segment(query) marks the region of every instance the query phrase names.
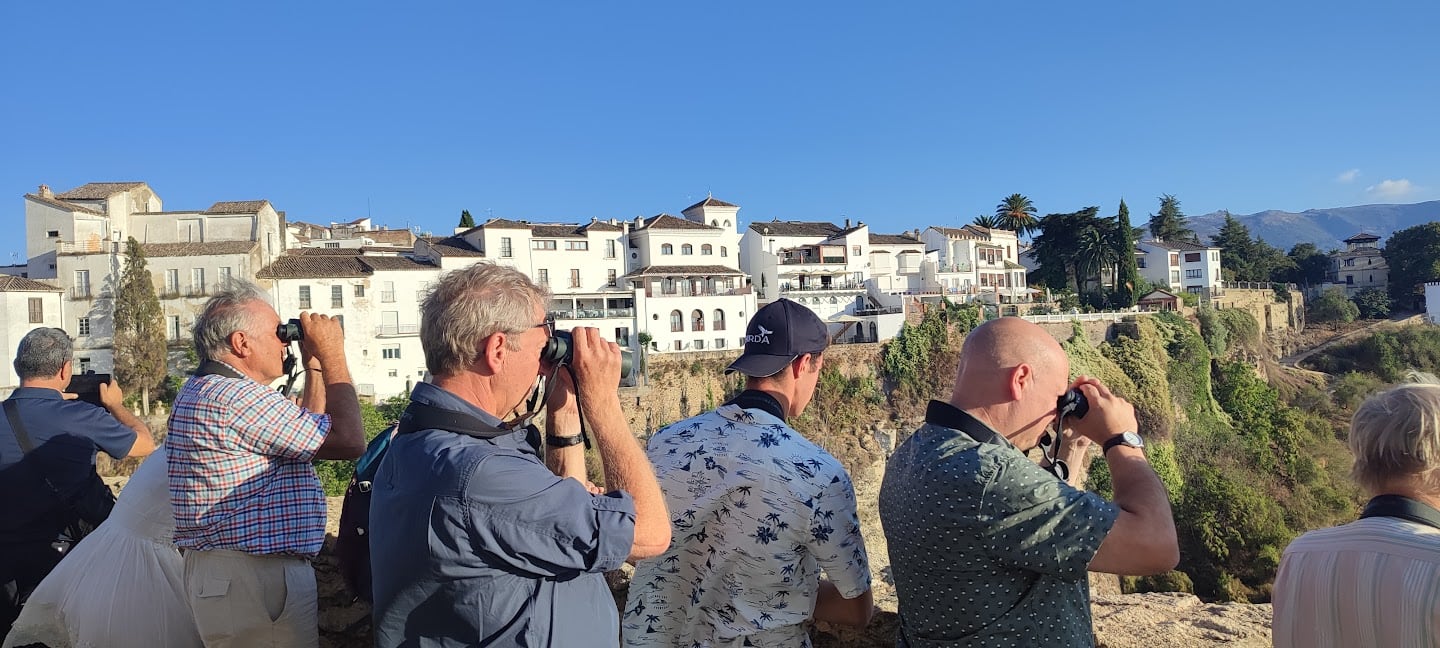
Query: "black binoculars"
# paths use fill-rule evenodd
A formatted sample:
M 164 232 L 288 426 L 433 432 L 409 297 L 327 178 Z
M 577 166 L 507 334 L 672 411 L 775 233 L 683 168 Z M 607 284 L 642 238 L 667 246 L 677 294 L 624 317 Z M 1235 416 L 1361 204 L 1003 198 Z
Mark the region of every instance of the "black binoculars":
M 1077 389 L 1070 389 L 1057 400 L 1058 417 L 1070 416 L 1074 418 L 1083 418 L 1088 411 L 1089 407 L 1088 401 L 1084 394 Z
M 278 325 L 276 333 L 279 339 L 286 344 L 303 340 L 303 331 L 301 327 L 301 323 L 299 319 L 291 319 L 287 322 L 283 322 Z
M 540 357 L 542 361 L 555 366 L 572 364 L 574 354 L 573 335 L 570 331 L 555 330 L 543 349 Z M 633 368 L 633 360 L 630 350 L 621 349 L 621 378 L 625 379 L 631 376 Z

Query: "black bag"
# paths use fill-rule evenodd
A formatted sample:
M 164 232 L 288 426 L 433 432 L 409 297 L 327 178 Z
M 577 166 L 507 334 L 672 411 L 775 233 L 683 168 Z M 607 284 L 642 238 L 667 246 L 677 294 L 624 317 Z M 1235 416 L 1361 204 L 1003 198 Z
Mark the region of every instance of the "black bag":
M 65 524 L 51 544 L 56 551 L 63 555 L 106 520 L 112 511 L 116 501 L 114 493 L 93 470 L 78 494 L 72 498 L 66 498 L 43 471 L 39 471 L 41 478 L 50 491 L 65 507 Z M 28 455 L 34 450 L 34 446 L 17 411 L 14 401 L 6 400 L 2 405 L 11 428 L 24 454 Z
M 369 542 L 371 528 L 370 513 L 373 480 L 393 438 L 397 435 L 432 429 L 439 429 L 483 439 L 510 434 L 513 430 L 493 427 L 469 415 L 419 403 L 411 402 L 403 413 L 399 423 L 387 429 L 369 442 L 365 454 L 357 460 L 355 473 L 344 495 L 335 550 L 340 572 L 350 590 L 360 599 L 373 603 L 371 549 Z M 530 441 L 535 444 L 539 438 L 537 429 L 529 428 Z

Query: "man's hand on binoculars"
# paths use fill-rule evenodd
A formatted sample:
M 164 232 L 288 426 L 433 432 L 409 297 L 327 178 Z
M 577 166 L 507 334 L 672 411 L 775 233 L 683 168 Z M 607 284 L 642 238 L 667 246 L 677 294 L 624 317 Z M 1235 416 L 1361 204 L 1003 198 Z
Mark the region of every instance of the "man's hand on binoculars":
M 593 327 L 577 327 L 573 331 L 575 378 L 578 382 L 582 399 L 613 399 L 618 390 L 621 373 L 621 352 L 618 344 L 603 339 L 599 330 Z
M 299 317 L 304 338 L 299 342 L 303 356 L 307 361 L 308 367 L 310 358 L 317 359 L 322 368 L 337 362 L 344 362 L 344 333 L 338 318 L 316 313 L 302 312 Z

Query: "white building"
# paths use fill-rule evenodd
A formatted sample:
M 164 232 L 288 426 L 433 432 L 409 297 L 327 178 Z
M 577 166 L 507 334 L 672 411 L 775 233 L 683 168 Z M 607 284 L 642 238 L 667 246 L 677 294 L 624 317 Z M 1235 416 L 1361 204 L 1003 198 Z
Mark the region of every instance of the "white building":
M 1352 297 L 1360 291 L 1371 288 L 1388 291 L 1388 263 L 1377 245 L 1382 238 L 1376 235 L 1362 232 L 1345 239 L 1346 249 L 1330 255 L 1330 267 L 1327 273 L 1325 290 L 1332 286 L 1343 288 L 1347 297 Z
M 976 301 L 992 304 L 1020 304 L 1032 301 L 1026 278 L 1027 270 L 1019 261 L 1019 241 L 1014 231 L 986 228 L 971 224 L 958 228 L 928 227 L 921 236 L 927 250 L 937 253 L 932 262 L 926 264 L 922 272 L 927 290 L 937 291 L 953 301 L 962 302 Z
M 13 367 L 13 360 L 20 340 L 31 330 L 42 327 L 62 328 L 63 312 L 62 289 L 50 284 L 16 276 L 0 275 L 0 308 L 4 308 L 3 324 L 0 328 L 0 349 L 4 350 L 6 361 L 0 381 L 0 397 L 8 396 L 11 390 L 19 386 L 19 379 Z M 87 363 L 82 363 L 77 359 L 74 366 L 76 373 L 92 367 Z
M 1137 242 L 1137 249 L 1144 254 L 1136 256 L 1139 274 L 1156 287 L 1167 287 L 1172 292 L 1181 290 L 1193 293 L 1200 293 L 1207 289 L 1218 290 L 1222 282 L 1220 252 L 1221 248 L 1183 241 L 1159 241 L 1152 240 Z
M 1426 308 L 1426 320 L 1432 324 L 1440 325 L 1440 282 L 1427 282 L 1424 287 L 1424 293 Z
M 652 353 L 742 348 L 746 322 L 756 309 L 756 295 L 745 283 L 745 274 L 740 270 L 739 241 L 736 218 L 739 207 L 710 197 L 682 210 L 683 218 L 665 214 L 636 220 L 626 240 L 627 271 L 623 277 L 635 290 L 636 331 L 650 337 Z

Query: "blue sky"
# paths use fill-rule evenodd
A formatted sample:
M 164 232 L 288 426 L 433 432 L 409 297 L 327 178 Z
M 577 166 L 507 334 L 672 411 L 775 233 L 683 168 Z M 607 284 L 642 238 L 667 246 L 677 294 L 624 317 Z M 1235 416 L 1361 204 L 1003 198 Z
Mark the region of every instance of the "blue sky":
M 1045 3 L 956 1 L 946 2 L 507 2 L 0 3 L 0 217 L 23 219 L 23 195 L 45 182 L 60 191 L 91 181 L 144 180 L 162 196 L 167 209 L 200 209 L 217 200 L 267 199 L 294 219 L 325 223 L 370 215 L 379 223 L 447 232 L 466 208 L 477 217 L 571 221 L 677 212 L 708 193 L 741 206 L 741 221 L 862 219 L 880 232 L 967 222 L 1015 191 L 1031 197 L 1042 214 L 1099 205 L 1110 214 L 1123 196 L 1138 221 L 1155 210 L 1160 193 L 1177 194 L 1186 212 L 1286 210 L 1440 199 L 1440 49 L 1433 44 L 1440 2 Z M 23 250 L 14 239 L 0 253 Z

